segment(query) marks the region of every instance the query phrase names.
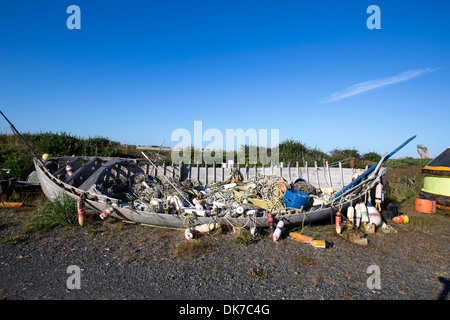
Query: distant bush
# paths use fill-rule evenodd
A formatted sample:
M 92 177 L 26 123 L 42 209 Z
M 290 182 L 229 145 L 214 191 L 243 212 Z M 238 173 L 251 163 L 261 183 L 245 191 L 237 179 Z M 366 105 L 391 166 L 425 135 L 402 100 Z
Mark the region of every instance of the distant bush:
M 304 166 L 306 164 L 303 162 L 308 162 L 310 166 L 315 161 L 317 161 L 319 166 L 322 160 L 330 158 L 329 156 L 318 148 L 313 148 L 309 147 L 303 143 L 292 139 L 287 139 L 279 144 L 279 161 L 284 163 L 294 165 L 298 162 L 300 166 Z
M 288 163 L 294 164 L 298 161 L 302 159 L 302 153 L 305 154 L 307 153 L 308 149 L 304 144 L 298 141 L 296 141 L 292 139 L 287 139 L 279 144 L 279 160 L 287 164 Z
M 365 160 L 375 162 L 379 162 L 382 156 L 379 154 L 375 152 L 370 152 L 363 155 L 362 154 L 362 159 Z
M 47 133 L 41 134 L 40 138 L 37 142 L 37 147 L 40 152 L 60 156 L 82 155 L 105 156 L 115 156 L 119 152 L 116 150 L 120 145 L 120 143 L 111 141 L 107 138 L 99 137 L 84 139 L 72 136 L 64 132 L 60 133 L 61 134 Z
M 54 155 L 67 156 L 74 155 L 81 155 L 83 148 L 81 141 L 81 139 L 70 135 L 64 132 L 59 134 L 47 133 L 43 134 L 43 135 L 37 143 L 38 148 L 42 153 L 46 153 Z
M 389 159 L 385 164 L 389 167 L 396 168 L 400 168 L 417 167 L 421 168 L 423 167 L 431 161 L 431 159 L 420 159 L 409 157 L 403 157 L 405 158 L 395 159 Z
M 340 149 L 336 148 L 331 151 L 330 152 L 331 156 L 333 157 L 340 158 L 344 159 L 353 157 L 360 160 L 361 156 L 358 150 L 354 149 Z

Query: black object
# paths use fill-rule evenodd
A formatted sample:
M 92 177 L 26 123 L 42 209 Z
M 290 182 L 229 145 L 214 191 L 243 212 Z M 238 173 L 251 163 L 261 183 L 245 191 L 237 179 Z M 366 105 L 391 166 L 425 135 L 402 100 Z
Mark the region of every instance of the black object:
M 389 203 L 386 208 L 386 209 L 381 212 L 382 217 L 386 219 L 391 219 L 399 215 L 399 208 L 398 204 L 394 203 Z

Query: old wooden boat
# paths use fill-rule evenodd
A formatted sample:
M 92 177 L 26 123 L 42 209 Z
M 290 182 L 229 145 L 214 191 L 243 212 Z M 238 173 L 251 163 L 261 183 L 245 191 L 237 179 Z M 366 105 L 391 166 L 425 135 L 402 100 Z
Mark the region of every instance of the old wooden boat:
M 180 190 L 166 176 L 165 169 L 162 175 L 174 189 L 170 192 L 179 194 L 186 202 L 181 201 L 175 194 L 168 197 L 165 204 L 163 199 L 151 199 L 147 196 L 136 195 L 131 184 L 121 193 L 112 193 L 104 186 L 114 181 L 137 181 L 137 176 L 146 177 L 141 182 L 147 192 L 148 183 L 155 182 L 158 186 L 157 167 L 143 152 L 145 159 L 135 159 L 86 156 L 59 157 L 48 159 L 41 158 L 0 110 L 1 115 L 7 120 L 16 136 L 28 147 L 33 159 L 36 171 L 42 190 L 50 200 L 56 199 L 59 195 L 64 194 L 76 200 L 80 204 L 101 213 L 100 217 L 104 218 L 105 212 L 123 220 L 149 225 L 180 228 L 209 224 L 229 224 L 236 227 L 261 228 L 270 226 L 268 214 L 274 215 L 276 220 L 282 220 L 287 228 L 331 218 L 338 212 L 344 213 L 350 205 L 374 199 L 375 187 L 381 185 L 387 169 L 380 166 L 388 159 L 417 136 L 412 136 L 391 153 L 383 156 L 379 162 L 345 185 L 341 174 L 341 190 L 332 194 L 319 204 L 309 201 L 299 208 L 284 202 L 280 209 L 280 200 L 275 207 L 275 202 L 263 205 L 257 203 L 254 198 L 240 196 L 238 200 L 234 199 L 232 204 L 225 200 L 220 207 L 215 203 L 204 203 L 206 211 L 197 208 L 198 202 L 194 206 Z M 196 190 L 199 200 L 203 201 L 223 192 L 224 186 L 213 181 L 216 187 L 208 186 L 203 190 Z M 285 192 L 287 196 L 292 181 L 285 182 L 280 166 L 280 181 L 275 181 L 278 188 L 273 193 Z M 192 179 L 190 167 L 188 171 L 179 164 L 178 182 Z M 149 174 L 150 163 L 155 167 L 155 177 Z M 249 210 L 245 210 L 244 201 L 250 201 L 252 206 Z M 245 182 L 252 184 L 248 176 L 249 171 L 246 167 Z M 158 190 L 150 196 L 161 197 Z M 174 166 L 172 172 L 172 179 L 176 178 Z M 317 165 L 316 170 L 317 184 L 319 184 Z M 207 178 L 209 170 L 206 166 L 205 171 Z M 255 168 L 255 183 L 258 176 Z M 263 166 L 263 177 L 267 173 Z M 225 173 L 222 169 L 222 181 Z M 331 174 L 328 178 L 331 186 Z M 238 207 L 233 206 L 239 201 Z M 288 175 L 291 180 L 291 170 Z M 198 174 L 201 168 L 197 167 Z M 156 200 L 156 205 L 151 203 Z M 255 196 L 253 190 L 251 196 Z M 214 170 L 214 181 L 216 175 Z
M 293 227 L 308 223 L 329 219 L 339 211 L 346 212 L 347 207 L 362 201 L 367 201 L 369 194 L 374 192 L 374 187 L 380 183 L 385 173 L 385 169 L 380 166 L 381 162 L 358 177 L 358 183 L 347 184 L 345 191 L 327 201 L 315 206 L 311 206 L 306 209 L 274 210 L 262 207 L 251 214 L 242 213 L 240 216 L 230 215 L 229 210 L 209 210 L 205 216 L 197 214 L 192 203 L 188 205 L 184 204 L 180 209 L 172 213 L 168 210 L 155 210 L 154 206 L 149 205 L 151 199 L 139 199 L 139 197 L 116 197 L 107 192 L 102 192 L 100 186 L 120 180 L 133 181 L 133 178 L 143 174 L 152 177 L 149 173 L 151 167 L 148 161 L 144 159 L 115 158 L 87 156 L 83 157 L 59 157 L 48 159 L 45 163 L 39 159 L 33 159 L 43 192 L 51 201 L 62 193 L 76 200 L 83 200 L 87 209 L 92 209 L 100 213 L 108 209 L 112 210 L 111 216 L 128 221 L 148 225 L 178 228 L 184 228 L 198 225 L 214 223 L 248 228 L 255 227 L 260 228 L 269 227 L 267 213 L 272 212 L 277 220 L 282 220 L 286 227 Z M 184 181 L 191 176 L 182 173 L 188 169 L 180 167 L 177 175 L 174 174 L 174 168 L 169 172 L 165 172 L 166 176 L 175 177 L 177 181 Z M 252 182 L 251 178 L 242 183 Z M 71 167 L 70 175 L 66 170 Z M 130 185 L 130 190 L 129 194 L 133 195 Z

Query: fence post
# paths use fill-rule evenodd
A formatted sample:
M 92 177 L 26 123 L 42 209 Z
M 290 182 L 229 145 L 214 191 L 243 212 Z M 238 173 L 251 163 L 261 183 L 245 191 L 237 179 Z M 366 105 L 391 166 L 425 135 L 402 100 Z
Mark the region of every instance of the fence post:
M 317 185 L 319 189 L 320 187 L 320 185 L 318 172 L 317 161 L 313 162 L 315 163 L 315 172 L 317 181 Z

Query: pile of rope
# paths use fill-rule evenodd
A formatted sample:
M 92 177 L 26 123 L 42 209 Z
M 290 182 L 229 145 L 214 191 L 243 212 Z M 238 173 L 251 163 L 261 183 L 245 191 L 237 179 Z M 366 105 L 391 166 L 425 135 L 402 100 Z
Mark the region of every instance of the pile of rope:
M 142 173 L 136 174 L 127 179 L 123 177 L 100 185 L 98 189 L 105 193 L 115 195 L 115 197 L 130 201 L 146 210 L 150 209 L 151 199 L 158 199 L 159 203 L 157 212 L 165 211 L 168 202 L 176 196 L 181 203 L 177 207 L 192 207 L 191 203 L 201 200 L 204 209 L 211 212 L 218 208 L 223 215 L 229 213 L 231 218 L 242 210 L 237 208 L 238 206 L 242 207 L 244 211 L 253 210 L 259 215 L 268 210 L 280 213 L 287 212 L 283 204 L 285 193 L 292 186 L 281 175 L 263 175 L 258 173 L 253 177 L 244 181 L 241 173 L 237 169 L 232 172 L 229 179 L 221 182 L 215 182 L 207 186 L 203 186 L 197 181 L 186 180 L 182 182 L 174 179 L 161 180 L 156 177 Z M 296 189 L 313 188 L 305 182 L 301 186 L 296 184 Z M 315 189 L 311 189 L 304 193 L 314 193 Z

